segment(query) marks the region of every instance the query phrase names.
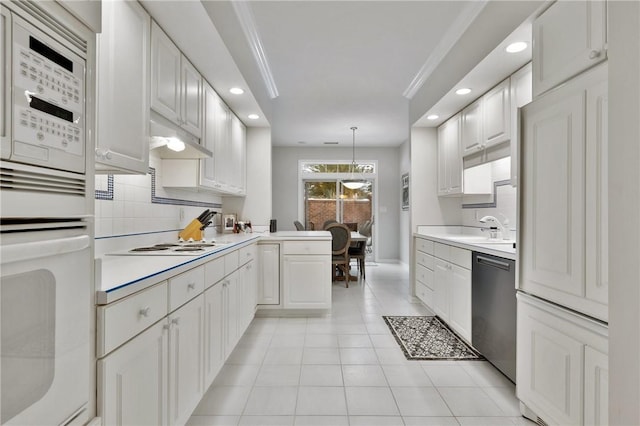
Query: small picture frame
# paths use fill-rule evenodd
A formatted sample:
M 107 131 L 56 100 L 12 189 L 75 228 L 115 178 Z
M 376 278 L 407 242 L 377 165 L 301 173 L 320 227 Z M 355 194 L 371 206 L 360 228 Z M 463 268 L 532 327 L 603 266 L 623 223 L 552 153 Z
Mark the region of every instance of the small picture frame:
M 223 231 L 226 232 L 233 232 L 236 222 L 236 215 L 234 214 L 224 214 L 222 220 Z
M 409 173 L 405 173 L 404 175 L 403 173 L 401 180 L 402 192 L 402 210 L 408 210 L 409 208 Z

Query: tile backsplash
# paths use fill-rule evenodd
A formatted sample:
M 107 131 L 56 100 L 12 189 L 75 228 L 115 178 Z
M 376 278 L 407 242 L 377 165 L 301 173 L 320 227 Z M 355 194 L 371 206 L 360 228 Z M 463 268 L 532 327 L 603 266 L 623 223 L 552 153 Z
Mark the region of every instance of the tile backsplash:
M 151 151 L 150 160 L 150 173 L 143 175 L 96 175 L 95 226 L 95 237 L 108 237 L 153 232 L 176 230 L 181 229 L 205 209 L 209 208 L 221 213 L 222 209 L 222 197 L 211 193 L 167 188 L 162 188 L 162 160 Z

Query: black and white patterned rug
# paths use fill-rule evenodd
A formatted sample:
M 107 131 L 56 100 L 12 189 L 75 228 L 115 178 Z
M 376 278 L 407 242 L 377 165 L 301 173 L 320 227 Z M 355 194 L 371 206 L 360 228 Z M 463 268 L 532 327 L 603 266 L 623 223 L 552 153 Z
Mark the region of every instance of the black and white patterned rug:
M 452 331 L 438 318 L 434 316 L 382 316 L 408 360 L 474 360 L 483 359 L 481 355 L 467 344 Z

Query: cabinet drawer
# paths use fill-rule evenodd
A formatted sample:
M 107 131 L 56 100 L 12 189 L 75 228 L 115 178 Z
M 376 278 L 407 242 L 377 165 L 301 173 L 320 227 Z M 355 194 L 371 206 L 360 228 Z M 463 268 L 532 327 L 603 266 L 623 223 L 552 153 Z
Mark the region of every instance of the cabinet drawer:
M 225 255 L 224 258 L 224 276 L 228 275 L 238 269 L 239 265 L 239 250 L 237 250 L 232 252 Z
M 434 256 L 444 260 L 449 260 L 449 252 L 450 246 L 445 244 L 435 242 L 434 245 Z
M 420 265 L 416 265 L 415 273 L 416 275 L 416 279 L 419 283 L 423 284 L 432 289 L 433 287 L 433 271 L 424 267 Z
M 331 254 L 331 241 L 285 241 L 283 247 L 283 254 L 302 254 L 300 255 L 309 254 Z
M 416 295 L 426 306 L 431 307 L 433 299 L 433 290 L 423 284 L 417 283 L 416 286 Z
M 420 238 L 416 238 L 415 247 L 416 245 L 416 250 L 417 250 L 424 253 L 433 254 L 434 252 L 434 243 L 433 241 Z
M 200 266 L 177 276 L 169 280 L 169 312 L 171 312 L 198 295 L 204 291 L 205 273 L 205 266 Z
M 449 246 L 449 256 L 448 260 L 452 263 L 467 269 L 471 269 L 471 251 L 463 249 L 457 247 Z
M 98 318 L 98 339 L 97 356 L 100 357 L 108 353 L 156 322 L 167 315 L 168 296 L 166 280 L 161 283 L 109 305 L 103 306 L 98 306 L 97 314 Z
M 223 256 L 218 258 L 211 261 L 204 265 L 205 269 L 205 289 L 210 287 L 222 279 L 225 275 L 225 256 Z
M 434 258 L 434 257 L 428 254 L 417 251 L 416 250 L 415 256 L 417 265 L 421 265 L 429 269 L 433 270 Z
M 257 257 L 257 244 L 253 244 L 239 249 L 239 265 L 243 265 L 253 260 Z

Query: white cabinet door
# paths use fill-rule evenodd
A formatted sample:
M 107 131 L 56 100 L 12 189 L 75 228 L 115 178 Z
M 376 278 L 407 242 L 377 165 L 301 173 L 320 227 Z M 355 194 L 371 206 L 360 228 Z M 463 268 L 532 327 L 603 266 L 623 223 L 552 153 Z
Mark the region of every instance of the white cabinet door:
M 446 322 L 449 322 L 449 303 L 450 297 L 449 293 L 450 289 L 449 280 L 450 274 L 449 267 L 450 265 L 442 259 L 436 258 L 434 265 L 434 278 L 433 307 L 434 313 Z
M 295 308 L 308 309 L 331 309 L 331 255 L 284 255 L 284 266 L 283 279 L 284 297 L 283 304 L 285 309 Z
M 202 134 L 202 77 L 195 67 L 182 54 L 181 61 L 181 121 L 182 127 L 200 139 Z
M 218 102 L 214 105 L 215 109 L 216 131 L 215 139 L 214 160 L 215 181 L 222 187 L 229 184 L 228 179 L 232 166 L 228 163 L 231 151 L 230 145 L 231 133 L 231 113 L 229 109 L 222 99 L 218 98 Z
M 216 145 L 216 139 L 218 135 L 218 127 L 219 118 L 217 115 L 219 112 L 219 103 L 222 101 L 212 87 L 206 81 L 204 82 L 203 97 L 204 98 L 203 115 L 202 144 L 205 148 L 214 153 L 214 158 L 206 158 L 200 160 L 200 185 L 204 187 L 215 189 L 220 186 L 216 179 L 216 170 L 215 168 L 217 155 L 215 155 Z
M 585 346 L 585 354 L 584 389 L 584 425 L 608 425 L 609 375 L 608 355 L 589 346 Z
M 607 118 L 606 111 L 606 93 L 607 71 L 605 63 L 571 80 L 561 87 L 542 96 L 523 108 L 522 119 L 523 127 L 521 185 L 521 218 L 520 287 L 526 291 L 605 321 L 608 317 L 607 299 L 608 279 L 606 151 Z
M 479 152 L 483 147 L 483 138 L 482 127 L 483 123 L 482 106 L 482 97 L 462 110 L 461 115 L 461 144 L 464 157 L 465 156 Z
M 592 1 L 557 1 L 533 22 L 533 92 L 535 97 L 552 88 L 605 59 L 607 55 L 606 50 L 606 2 L 598 0 Z
M 545 96 L 526 106 L 523 121 L 524 131 L 521 185 L 523 205 L 521 217 L 521 285 L 524 290 L 539 290 L 539 294 L 544 297 L 549 296 L 544 288 L 550 288 L 557 292 L 581 296 L 584 285 L 584 248 L 585 204 L 584 160 L 585 156 L 584 129 L 585 96 L 581 91 L 560 96 Z
M 471 342 L 471 292 L 471 270 L 464 268 L 457 265 L 451 264 L 450 275 L 450 302 L 449 323 L 454 330 L 461 336 L 469 342 Z
M 168 401 L 167 394 L 168 366 L 167 362 L 168 344 L 167 321 L 163 320 L 142 333 L 106 357 L 98 361 L 98 414 L 104 425 L 168 425 L 167 414 Z
M 203 381 L 204 381 L 203 361 L 204 347 L 204 298 L 202 294 L 169 315 L 170 330 L 169 343 L 169 425 L 182 425 L 186 423 L 204 393 Z
M 102 2 L 102 33 L 98 35 L 98 114 L 100 118 L 98 122 L 96 153 L 96 170 L 106 172 L 120 171 L 147 174 L 148 168 L 149 82 L 150 40 L 151 19 L 138 2 L 118 0 Z
M 224 312 L 223 301 L 223 285 L 221 281 L 204 292 L 205 315 L 204 336 L 204 389 L 207 389 L 211 384 L 222 367 L 225 361 L 225 352 L 223 339 L 225 322 L 223 316 Z
M 587 88 L 586 135 L 586 231 L 586 298 L 603 305 L 608 305 L 608 85 L 605 74 L 599 81 Z
M 10 14 L 7 9 L 2 8 L 0 11 L 0 36 L 3 41 L 0 47 L 0 152 L 3 158 L 9 155 L 11 148 L 11 118 L 10 114 L 11 108 L 9 104 L 9 97 L 7 91 L 11 83 L 9 82 L 10 74 L 6 68 L 6 64 L 11 63 L 11 52 L 7 45 L 7 41 L 11 39 L 10 37 L 11 31 Z
M 238 310 L 239 314 L 238 323 L 238 332 L 240 338 L 252 320 L 255 313 L 256 301 L 256 284 L 257 270 L 255 266 L 255 261 L 251 261 L 239 268 L 239 285 Z
M 226 360 L 233 350 L 240 336 L 238 332 L 239 329 L 238 324 L 239 319 L 238 304 L 239 293 L 238 286 L 238 272 L 236 271 L 224 279 L 223 286 L 224 328 L 224 337 L 225 359 Z
M 450 119 L 438 128 L 438 195 L 458 195 L 462 193 L 462 175 L 463 171 L 460 141 L 460 113 Z
M 487 148 L 510 140 L 511 134 L 510 86 L 510 81 L 508 78 L 502 82 L 485 94 L 482 98 L 483 108 L 482 106 L 483 118 L 482 132 L 483 134 L 483 147 Z
M 151 32 L 151 108 L 179 126 L 181 119 L 181 52 L 158 25 L 153 20 Z
M 245 193 L 246 169 L 246 126 L 232 113 L 230 114 L 231 126 L 231 154 L 229 160 L 232 166 L 230 171 L 229 182 L 234 192 L 240 195 Z
M 258 247 L 259 280 L 257 300 L 257 304 L 272 305 L 278 305 L 280 301 L 280 246 L 277 244 L 259 244 Z
M 519 109 L 532 101 L 532 65 L 529 63 L 516 72 L 510 77 L 511 81 L 510 83 L 511 123 L 511 186 L 517 186 L 518 182 L 519 160 L 520 131 L 521 127 L 519 121 Z

